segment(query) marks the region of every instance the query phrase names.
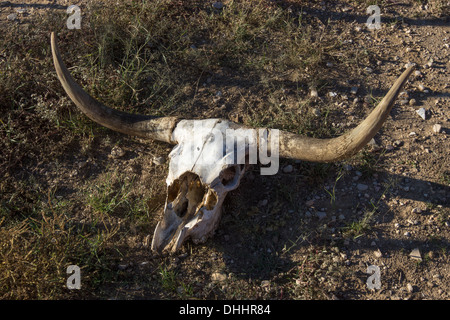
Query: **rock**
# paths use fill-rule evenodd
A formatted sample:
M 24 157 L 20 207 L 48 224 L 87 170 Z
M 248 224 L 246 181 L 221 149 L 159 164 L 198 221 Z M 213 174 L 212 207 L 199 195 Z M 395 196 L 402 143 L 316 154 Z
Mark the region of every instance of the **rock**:
M 436 125 L 433 125 L 432 129 L 434 133 L 440 133 L 442 128 L 443 127 L 439 124 L 434 124 Z
M 117 158 L 116 159 L 121 157 L 125 155 L 125 151 L 118 146 L 114 146 L 111 151 L 111 153 L 110 153 L 113 158 Z
M 123 270 L 122 271 L 127 269 L 128 267 L 128 265 L 126 264 L 119 264 L 118 267 L 119 270 Z
M 422 75 L 422 73 L 418 70 L 417 70 L 414 72 L 414 76 L 417 77 L 423 76 Z
M 16 8 L 15 11 L 20 14 L 26 14 L 27 12 L 27 10 L 23 8 Z
M 411 213 L 416 214 L 420 214 L 422 212 L 420 208 L 413 208 L 411 212 Z
M 416 99 L 410 99 L 409 101 L 409 105 L 414 106 L 412 105 L 416 105 L 417 102 Z
M 374 251 L 374 256 L 377 258 L 381 258 L 382 256 L 382 254 L 380 250 L 378 249 Z
M 293 172 L 293 166 L 289 164 L 290 165 L 288 165 L 283 168 L 283 172 L 285 173 L 289 173 Z
M 222 282 L 226 280 L 227 279 L 227 275 L 225 273 L 221 272 L 214 272 L 213 274 L 212 272 L 211 279 L 213 281 Z
M 328 95 L 333 98 L 334 97 L 338 96 L 337 95 L 337 93 L 335 92 L 329 92 Z
M 426 120 L 426 112 L 425 108 L 421 108 L 417 110 L 416 109 L 416 113 L 424 120 Z
M 160 165 L 164 164 L 166 160 L 165 159 L 164 157 L 160 156 L 158 157 L 154 157 L 153 159 L 153 163 L 156 165 Z
M 404 233 L 404 236 L 409 237 L 411 236 L 411 233 L 407 231 Z
M 7 20 L 12 21 L 18 20 L 17 19 L 17 14 L 13 13 L 14 14 L 10 14 L 7 16 Z
M 423 84 L 419 84 L 418 87 L 419 90 L 423 92 L 426 88 L 425 87 Z
M 413 249 L 409 255 L 412 259 L 419 261 L 419 262 L 422 261 L 420 250 L 418 248 L 414 248 L 416 249 Z
M 364 191 L 368 190 L 368 186 L 364 184 L 359 184 L 361 183 L 357 184 L 357 189 L 360 191 Z
M 326 218 L 327 214 L 325 212 L 319 211 L 315 213 L 316 217 L 320 218 L 318 219 L 321 220 L 323 219 Z
M 374 138 L 372 138 L 368 143 L 368 144 L 372 149 L 373 151 L 377 151 L 381 149 L 381 148 L 376 142 Z
M 214 2 L 212 5 L 214 9 L 219 10 L 223 9 L 223 5 L 224 7 L 223 3 L 219 2 Z
M 409 282 L 406 287 L 406 288 L 409 293 L 413 293 L 414 292 L 414 288 Z
M 343 166 L 344 170 L 349 171 L 351 171 L 353 169 L 351 165 L 350 164 L 346 164 Z
M 310 96 L 314 98 L 317 98 L 318 97 L 318 93 L 316 89 L 314 88 L 312 88 L 310 92 Z
M 333 63 L 329 62 L 328 63 L 327 61 L 326 66 L 330 68 L 333 67 Z
M 354 86 L 356 87 L 352 87 L 350 93 L 352 94 L 356 94 L 358 90 L 358 87 Z

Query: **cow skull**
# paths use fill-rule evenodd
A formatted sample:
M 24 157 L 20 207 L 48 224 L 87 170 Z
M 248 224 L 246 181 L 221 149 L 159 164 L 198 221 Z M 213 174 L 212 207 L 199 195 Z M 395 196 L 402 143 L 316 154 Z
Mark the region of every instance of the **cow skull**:
M 203 242 L 217 227 L 221 214 L 221 207 L 227 193 L 238 187 L 241 178 L 245 170 L 245 158 L 235 163 L 236 148 L 225 148 L 226 133 L 229 128 L 229 123 L 218 119 L 208 119 L 206 120 L 183 120 L 178 124 L 173 133 L 174 140 L 179 141 L 170 154 L 169 171 L 167 179 L 167 198 L 162 221 L 158 223 L 154 233 L 152 245 L 152 250 L 157 251 L 162 248 L 168 250 L 176 251 L 181 245 L 185 239 L 190 238 L 195 242 Z
M 300 136 L 289 132 L 270 129 L 253 129 L 224 119 L 184 120 L 173 117 L 154 117 L 124 113 L 107 107 L 91 97 L 76 83 L 63 63 L 56 43 L 55 34 L 51 33 L 52 56 L 58 77 L 64 89 L 72 100 L 89 118 L 106 127 L 123 133 L 170 143 L 176 145 L 170 154 L 169 171 L 167 179 L 167 196 L 163 216 L 155 230 L 151 247 L 153 251 L 176 251 L 188 237 L 195 242 L 202 242 L 212 235 L 217 227 L 221 216 L 221 210 L 226 194 L 237 187 L 248 163 L 256 163 L 255 147 L 259 147 L 259 161 L 263 164 L 269 164 L 267 156 L 261 149 L 274 156 L 275 172 L 278 168 L 278 156 L 287 158 L 318 162 L 331 162 L 350 157 L 366 145 L 379 129 L 388 116 L 397 96 L 414 68 L 410 66 L 397 80 L 378 106 L 354 129 L 338 137 L 330 139 L 318 139 Z

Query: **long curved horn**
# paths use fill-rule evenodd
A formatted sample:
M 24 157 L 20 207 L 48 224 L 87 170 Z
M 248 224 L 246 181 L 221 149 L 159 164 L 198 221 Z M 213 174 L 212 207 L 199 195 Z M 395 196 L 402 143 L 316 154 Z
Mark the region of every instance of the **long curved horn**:
M 171 143 L 175 143 L 172 139 L 172 132 L 179 120 L 175 117 L 155 117 L 131 114 L 112 109 L 102 104 L 93 98 L 88 94 L 77 84 L 64 64 L 60 55 L 56 41 L 54 31 L 51 34 L 51 44 L 53 60 L 58 77 L 64 89 L 73 102 L 92 120 L 110 129 L 127 134 Z
M 281 157 L 316 162 L 329 162 L 341 160 L 350 157 L 355 154 L 365 146 L 374 136 L 381 127 L 388 116 L 400 91 L 406 82 L 414 67 L 410 65 L 396 81 L 384 98 L 362 123 L 352 130 L 338 137 L 329 139 L 319 139 L 301 136 L 285 131 L 279 131 L 279 152 Z
M 279 153 L 281 157 L 317 162 L 329 162 L 341 160 L 350 157 L 362 149 L 379 130 L 389 114 L 397 97 L 415 66 L 411 66 L 400 76 L 380 103 L 362 123 L 352 130 L 338 137 L 329 139 L 319 139 L 301 136 L 290 132 L 279 131 Z M 132 135 L 149 138 L 174 144 L 178 142 L 172 140 L 172 132 L 180 119 L 174 117 L 155 117 L 131 114 L 115 110 L 103 105 L 85 92 L 74 80 L 62 61 L 56 41 L 54 31 L 51 35 L 52 54 L 58 77 L 66 92 L 72 100 L 89 118 L 98 123 L 113 130 Z M 246 127 L 240 124 L 235 124 L 234 127 Z

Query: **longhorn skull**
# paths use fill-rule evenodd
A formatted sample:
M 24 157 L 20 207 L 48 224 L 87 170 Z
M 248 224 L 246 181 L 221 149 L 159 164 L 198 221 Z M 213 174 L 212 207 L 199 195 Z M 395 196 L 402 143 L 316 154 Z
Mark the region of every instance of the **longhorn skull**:
M 259 159 L 261 163 L 268 164 L 268 154 L 271 153 L 271 169 L 278 169 L 278 156 L 288 158 L 316 162 L 328 162 L 337 161 L 352 156 L 365 146 L 380 128 L 388 116 L 400 91 L 413 70 L 412 66 L 405 70 L 375 109 L 357 127 L 338 137 L 329 139 L 318 139 L 300 136 L 286 131 L 271 129 L 261 129 L 257 130 L 223 119 L 185 120 L 174 117 L 155 117 L 131 114 L 111 109 L 93 98 L 76 83 L 65 66 L 59 52 L 54 33 L 51 33 L 51 44 L 53 59 L 57 75 L 64 89 L 73 102 L 92 120 L 113 130 L 132 135 L 161 141 L 176 145 L 170 154 L 169 171 L 167 179 L 167 196 L 162 219 L 157 225 L 154 233 L 151 247 L 153 251 L 176 251 L 188 237 L 195 242 L 203 242 L 214 233 L 220 220 L 222 204 L 228 192 L 238 187 L 247 163 L 256 163 L 255 147 L 259 147 Z

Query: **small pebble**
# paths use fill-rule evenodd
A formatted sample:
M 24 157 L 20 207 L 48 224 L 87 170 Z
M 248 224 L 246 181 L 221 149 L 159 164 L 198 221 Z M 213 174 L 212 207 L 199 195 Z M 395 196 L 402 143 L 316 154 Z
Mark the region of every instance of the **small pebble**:
M 219 10 L 221 10 L 223 8 L 223 4 L 220 2 L 214 2 L 212 5 L 214 9 Z
M 157 157 L 154 157 L 153 159 L 153 163 L 156 165 L 161 165 L 165 163 L 165 158 L 161 156 Z
M 421 108 L 417 110 L 416 109 L 416 113 L 424 120 L 426 120 L 426 112 L 425 108 Z
M 413 287 L 410 283 L 408 283 L 406 289 L 407 287 L 407 291 L 410 293 L 413 293 L 414 292 L 414 288 Z
M 225 273 L 221 272 L 214 272 L 213 274 L 212 272 L 211 279 L 212 281 L 221 282 L 226 280 L 227 279 L 227 275 Z
M 318 219 L 320 220 L 326 218 L 327 214 L 325 212 L 319 211 L 315 213 L 316 217 L 320 218 Z
M 420 261 L 422 261 L 420 250 L 418 248 L 414 248 L 409 255 L 412 259 Z
M 364 184 L 357 184 L 357 189 L 360 191 L 364 191 L 368 189 L 368 186 Z
M 393 144 L 395 147 L 399 147 L 403 145 L 403 141 L 399 140 L 395 140 L 393 143 Z
M 10 14 L 7 16 L 7 20 L 11 21 L 15 21 L 17 18 L 17 14 L 13 13 L 14 14 Z
M 128 265 L 126 264 L 119 264 L 118 267 L 119 270 L 123 270 L 122 271 L 127 269 Z
M 121 157 L 125 155 L 125 151 L 119 147 L 118 146 L 114 146 L 111 151 L 111 156 L 116 159 Z
M 439 124 L 434 124 L 436 125 L 433 125 L 432 129 L 434 133 L 440 133 L 442 128 L 443 127 Z
M 377 258 L 381 258 L 383 256 L 380 250 L 378 249 L 374 251 L 374 256 Z
M 414 99 L 410 99 L 409 101 L 409 105 L 413 106 L 414 105 L 416 104 L 416 100 Z
M 290 165 L 288 165 L 283 168 L 283 172 L 285 173 L 289 173 L 293 172 L 293 166 L 289 164 Z

